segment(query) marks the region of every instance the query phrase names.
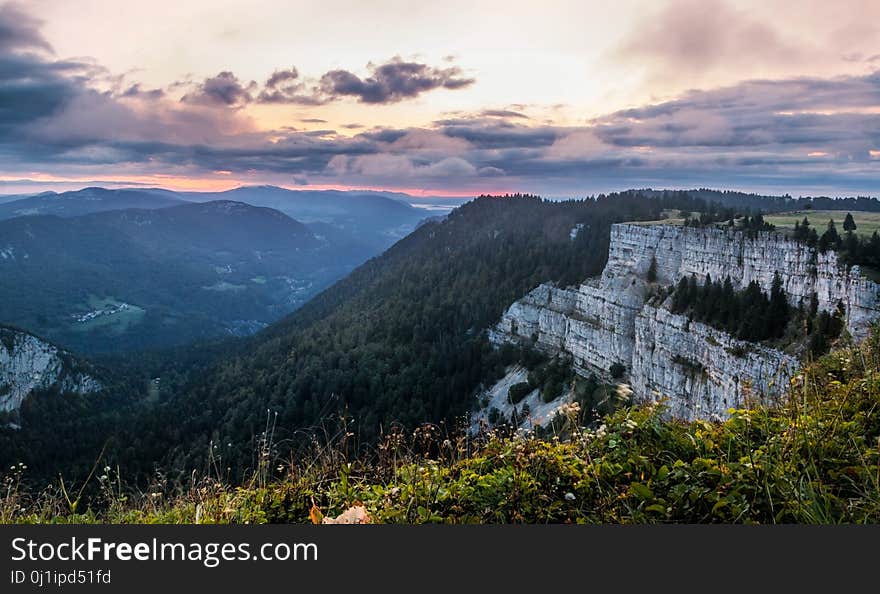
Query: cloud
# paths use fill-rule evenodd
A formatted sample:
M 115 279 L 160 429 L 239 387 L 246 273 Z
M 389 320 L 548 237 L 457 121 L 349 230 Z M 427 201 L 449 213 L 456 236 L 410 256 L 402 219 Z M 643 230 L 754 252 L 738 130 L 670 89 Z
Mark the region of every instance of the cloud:
M 462 89 L 474 83 L 474 78 L 463 78 L 461 69 L 456 66 L 437 68 L 422 63 L 405 61 L 398 56 L 380 65 L 368 64 L 369 76 L 362 78 L 347 70 L 333 70 L 325 73 L 317 79 L 303 79 L 295 66 L 285 70 L 276 70 L 261 87 L 255 81 L 243 82 L 233 72 L 225 71 L 198 84 L 188 84 L 192 89 L 180 99 L 188 103 L 238 108 L 251 103 L 319 106 L 347 98 L 353 98 L 362 103 L 371 104 L 388 104 L 415 98 L 424 93 L 438 89 Z
M 224 71 L 213 77 L 207 78 L 203 82 L 196 85 L 194 89 L 181 98 L 182 102 L 202 105 L 232 107 L 234 108 L 241 107 L 253 101 L 253 94 L 257 88 L 257 84 L 254 80 L 247 83 L 240 80 L 232 72 Z
M 273 73 L 265 83 L 265 87 L 271 89 L 275 89 L 284 84 L 288 84 L 292 81 L 299 79 L 299 72 L 294 66 L 289 69 L 285 70 L 278 70 Z
M 686 84 L 692 88 L 718 75 L 743 70 L 754 72 L 755 67 L 762 68 L 794 65 L 806 60 L 809 54 L 802 44 L 796 46 L 784 40 L 775 28 L 750 16 L 747 12 L 733 8 L 722 0 L 673 0 L 656 14 L 646 15 L 638 26 L 633 29 L 612 56 L 629 67 L 646 71 L 648 88 L 669 90 L 670 85 Z
M 314 88 L 308 88 L 306 82 L 300 79 L 299 71 L 294 67 L 284 70 L 276 70 L 267 80 L 256 98 L 259 103 L 276 104 L 320 105 L 325 101 L 318 96 Z
M 3 41 L 12 50 L 0 52 L 0 159 L 3 174 L 27 171 L 94 178 L 112 170 L 115 178 L 126 175 L 211 175 L 220 170 L 241 178 L 362 186 L 472 189 L 476 192 L 506 189 L 560 194 L 595 187 L 734 185 L 771 186 L 793 192 L 795 187 L 835 187 L 877 192 L 880 140 L 880 72 L 861 75 L 753 80 L 680 94 L 677 98 L 606 114 L 582 125 L 558 126 L 523 117 L 518 106 L 454 114 L 420 127 L 369 128 L 347 137 L 328 130 L 300 131 L 290 127 L 260 131 L 241 106 L 258 103 L 264 91 L 281 92 L 285 101 L 294 93 L 325 103 L 340 100 L 396 102 L 435 89 L 468 85 L 456 67 L 438 69 L 398 59 L 370 68 L 366 79 L 354 75 L 348 86 L 321 89 L 320 80 L 304 79 L 295 68 L 274 71 L 262 84 L 240 79 L 230 71 L 174 89 L 147 89 L 135 82 L 111 81 L 106 72 L 85 60 L 61 60 L 44 51 L 36 24 Z M 0 31 L 13 30 L 18 14 L 0 11 Z M 303 118 L 307 124 L 322 124 L 321 118 Z
M 320 92 L 329 99 L 352 97 L 363 103 L 377 104 L 394 103 L 405 99 L 414 98 L 426 92 L 441 88 L 454 90 L 468 87 L 476 81 L 472 78 L 463 77 L 460 67 L 435 68 L 421 63 L 404 61 L 398 56 L 381 65 L 368 64 L 371 75 L 363 79 L 346 70 L 335 70 L 325 73 L 320 80 Z
M 53 53 L 52 46 L 47 42 L 40 32 L 41 21 L 28 14 L 17 2 L 0 5 L 0 52 L 7 52 L 25 50 L 35 50 Z
M 448 154 L 460 154 L 473 147 L 466 139 L 451 137 L 439 131 L 428 129 L 412 129 L 389 144 L 389 150 L 396 151 L 427 151 Z
M 475 176 L 478 172 L 476 167 L 465 159 L 458 157 L 447 157 L 435 162 L 419 164 L 409 157 L 400 154 L 378 154 L 364 155 L 352 158 L 340 155 L 333 157 L 328 163 L 326 171 L 335 176 L 348 176 L 355 175 L 373 179 L 379 181 L 390 181 L 398 183 L 413 179 L 440 178 L 451 179 L 459 179 Z
M 141 83 L 136 83 L 129 86 L 126 90 L 121 93 L 122 97 L 130 98 L 135 97 L 153 99 L 158 99 L 165 96 L 165 91 L 162 89 L 143 89 Z
M 529 116 L 517 111 L 496 109 L 487 109 L 480 112 L 480 115 L 484 117 L 504 118 L 525 119 L 529 119 Z
M 545 156 L 554 159 L 588 159 L 607 152 L 612 148 L 604 143 L 591 128 L 574 131 L 559 138 L 546 150 Z

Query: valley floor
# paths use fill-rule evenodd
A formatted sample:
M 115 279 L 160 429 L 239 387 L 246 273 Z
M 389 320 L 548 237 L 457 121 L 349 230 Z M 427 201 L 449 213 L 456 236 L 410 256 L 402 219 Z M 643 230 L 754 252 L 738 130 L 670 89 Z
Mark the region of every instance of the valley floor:
M 287 465 L 271 460 L 270 447 L 247 485 L 233 486 L 213 477 L 177 490 L 158 480 L 143 493 L 126 489 L 116 470 L 106 468 L 93 478 L 101 495 L 87 503 L 55 485 L 34 495 L 24 488 L 27 471 L 19 465 L 6 476 L 0 506 L 0 523 L 309 523 L 344 514 L 357 522 L 416 523 L 879 523 L 880 513 L 880 335 L 875 334 L 860 346 L 837 351 L 812 364 L 792 379 L 787 403 L 774 409 L 735 410 L 724 423 L 667 421 L 661 406 L 624 408 L 605 418 L 597 429 L 580 428 L 575 406 L 550 435 L 492 433 L 477 439 L 444 435 L 432 425 L 410 434 L 393 433 L 367 458 L 349 458 L 345 441 L 320 446 Z

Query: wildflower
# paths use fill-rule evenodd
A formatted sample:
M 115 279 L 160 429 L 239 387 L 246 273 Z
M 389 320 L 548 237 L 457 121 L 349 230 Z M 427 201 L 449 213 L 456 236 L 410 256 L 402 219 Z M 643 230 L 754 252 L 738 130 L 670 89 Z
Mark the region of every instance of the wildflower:
M 622 401 L 628 401 L 634 392 L 628 384 L 619 384 L 617 387 L 617 397 Z
M 564 496 L 565 500 L 571 502 L 575 501 L 576 500 L 576 496 L 571 492 L 566 492 Z

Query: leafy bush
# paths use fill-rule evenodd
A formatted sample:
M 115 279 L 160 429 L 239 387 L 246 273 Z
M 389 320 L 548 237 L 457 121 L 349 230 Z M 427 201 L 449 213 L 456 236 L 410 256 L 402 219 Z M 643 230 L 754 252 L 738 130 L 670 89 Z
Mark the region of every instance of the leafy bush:
M 517 404 L 523 400 L 533 389 L 531 385 L 527 382 L 522 382 L 512 385 L 508 390 L 508 401 L 512 404 Z

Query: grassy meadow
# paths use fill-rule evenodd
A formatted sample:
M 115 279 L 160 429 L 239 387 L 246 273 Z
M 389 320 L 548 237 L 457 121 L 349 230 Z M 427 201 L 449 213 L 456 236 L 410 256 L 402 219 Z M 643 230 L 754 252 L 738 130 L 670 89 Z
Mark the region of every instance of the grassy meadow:
M 843 234 L 843 222 L 847 211 L 820 211 L 806 210 L 787 213 L 777 213 L 765 215 L 763 220 L 774 225 L 781 230 L 793 230 L 795 223 L 802 221 L 805 216 L 820 235 L 826 228 L 829 220 L 833 220 L 839 233 Z M 857 226 L 856 234 L 865 237 L 869 237 L 876 231 L 880 232 L 880 212 L 867 212 L 853 211 L 851 213 Z

